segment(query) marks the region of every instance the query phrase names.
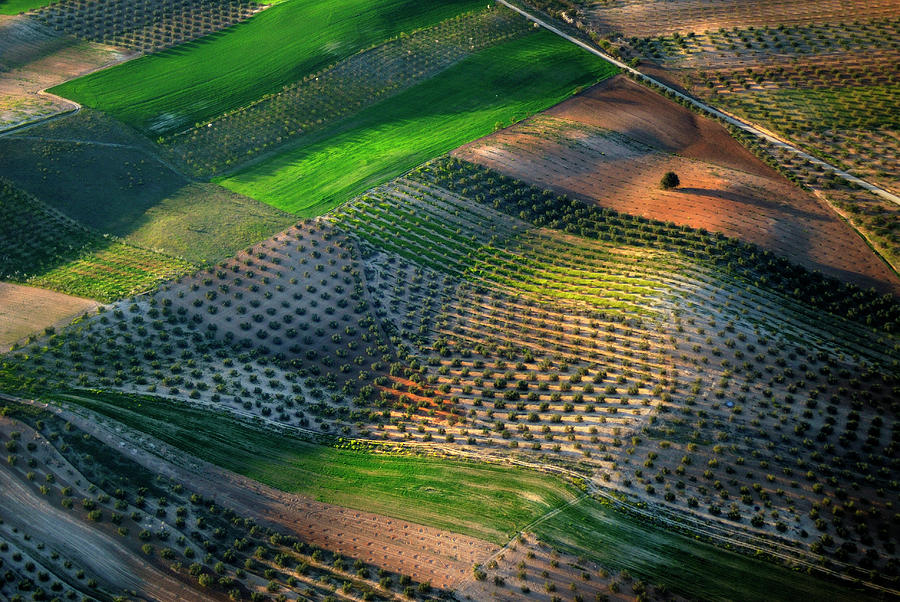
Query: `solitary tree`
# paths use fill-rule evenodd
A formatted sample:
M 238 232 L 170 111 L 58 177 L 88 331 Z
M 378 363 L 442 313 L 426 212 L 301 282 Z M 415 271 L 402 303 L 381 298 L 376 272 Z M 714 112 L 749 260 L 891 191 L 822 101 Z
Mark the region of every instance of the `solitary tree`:
M 660 184 L 662 189 L 667 190 L 673 189 L 678 187 L 680 183 L 678 176 L 674 172 L 670 171 L 663 176 Z

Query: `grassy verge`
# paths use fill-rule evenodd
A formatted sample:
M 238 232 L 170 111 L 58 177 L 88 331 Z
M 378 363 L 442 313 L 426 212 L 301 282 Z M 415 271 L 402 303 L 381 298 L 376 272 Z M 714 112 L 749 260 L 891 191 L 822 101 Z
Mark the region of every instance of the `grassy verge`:
M 200 458 L 281 490 L 304 495 L 326 502 L 401 518 L 504 544 L 519 529 L 540 515 L 572 498 L 576 491 L 559 480 L 537 473 L 512 468 L 413 456 L 396 456 L 325 447 L 286 436 L 278 437 L 213 413 L 162 399 L 111 394 L 60 396 L 151 435 Z
M 386 101 L 368 108 L 310 145 L 293 148 L 220 181 L 223 186 L 302 216 L 321 214 L 347 199 L 464 143 L 490 133 L 499 124 L 505 125 L 556 104 L 576 90 L 615 73 L 614 67 L 547 32 L 540 32 L 483 50 L 432 78 Z
M 655 584 L 665 584 L 670 590 L 692 598 L 708 600 L 810 600 L 853 601 L 875 597 L 863 590 L 855 590 L 766 562 L 722 549 L 645 523 L 614 510 L 593 499 L 586 498 L 539 525 L 534 529 L 542 540 L 570 553 L 588 557 L 611 569 L 623 570 Z
M 266 94 L 277 92 L 285 85 L 387 38 L 436 23 L 460 13 L 485 6 L 486 2 L 473 0 L 449 0 L 442 2 L 415 2 L 411 0 L 289 0 L 271 8 L 228 30 L 65 83 L 52 89 L 52 93 L 73 99 L 85 106 L 100 109 L 129 124 L 153 135 L 160 135 L 180 130 L 245 105 Z

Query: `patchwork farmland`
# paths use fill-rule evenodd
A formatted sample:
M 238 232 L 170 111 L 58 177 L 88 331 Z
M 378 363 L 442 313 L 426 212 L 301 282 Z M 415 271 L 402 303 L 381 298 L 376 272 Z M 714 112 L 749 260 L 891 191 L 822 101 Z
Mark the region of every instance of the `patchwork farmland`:
M 900 334 L 894 106 L 897 12 L 891 2 L 855 3 L 693 3 L 532 1 L 507 3 L 322 0 L 162 2 L 0 1 L 0 435 L 7 457 L 0 467 L 0 598 L 14 600 L 744 600 L 777 599 L 881 600 L 898 597 Z M 768 138 L 677 97 L 662 82 L 776 135 Z

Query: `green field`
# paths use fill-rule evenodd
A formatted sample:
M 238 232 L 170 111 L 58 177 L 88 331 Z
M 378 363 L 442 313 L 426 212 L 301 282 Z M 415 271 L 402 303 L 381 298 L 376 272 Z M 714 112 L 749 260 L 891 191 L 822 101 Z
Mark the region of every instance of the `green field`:
M 0 14 L 9 15 L 14 15 L 50 4 L 54 0 L 0 0 Z
M 586 498 L 535 527 L 536 534 L 544 541 L 572 554 L 588 557 L 613 570 L 627 569 L 629 573 L 655 584 L 665 584 L 669 589 L 694 599 L 713 600 L 822 600 L 850 602 L 875 598 L 869 590 L 857 590 L 812 577 L 804 572 L 794 571 L 719 548 L 651 525 L 613 510 L 596 500 Z
M 503 467 L 410 456 L 396 456 L 353 451 L 312 444 L 288 436 L 278 437 L 206 411 L 164 400 L 144 397 L 136 400 L 113 394 L 94 394 L 90 397 L 65 395 L 59 398 L 78 403 L 149 434 L 198 457 L 276 488 L 335 504 L 375 512 L 474 536 L 503 545 L 519 529 L 540 515 L 574 497 L 575 489 L 539 473 Z
M 302 216 L 318 215 L 363 191 L 464 143 L 490 133 L 498 123 L 505 125 L 553 105 L 570 95 L 577 89 L 614 74 L 614 67 L 548 32 L 539 31 L 531 35 L 483 50 L 432 78 L 388 100 L 373 106 L 319 137 L 319 142 L 288 150 L 267 161 L 248 168 L 220 181 L 226 187 Z
M 265 204 L 210 183 L 198 183 L 185 186 L 147 210 L 134 223 L 125 240 L 146 248 L 160 250 L 198 264 L 220 261 L 296 223 L 296 217 Z
M 158 398 L 125 396 L 110 392 L 50 397 L 76 403 L 160 439 L 191 454 L 274 487 L 343 506 L 380 513 L 462 533 L 501 544 L 534 519 L 576 496 L 576 490 L 554 477 L 520 469 L 431 458 L 379 454 L 320 446 L 285 436 L 274 436 L 222 416 Z M 711 600 L 793 599 L 798 596 L 839 601 L 867 599 L 864 592 L 859 592 L 732 552 L 649 525 L 587 498 L 532 528 L 541 539 L 561 550 L 590 558 L 613 570 L 627 569 L 632 575 L 692 598 Z
M 223 32 L 71 81 L 53 88 L 52 93 L 73 99 L 85 106 L 100 109 L 129 124 L 155 136 L 180 130 L 247 104 L 330 64 L 392 36 L 434 24 L 465 11 L 484 7 L 487 2 L 471 0 L 449 0 L 442 2 L 417 2 L 410 0 L 289 0 Z

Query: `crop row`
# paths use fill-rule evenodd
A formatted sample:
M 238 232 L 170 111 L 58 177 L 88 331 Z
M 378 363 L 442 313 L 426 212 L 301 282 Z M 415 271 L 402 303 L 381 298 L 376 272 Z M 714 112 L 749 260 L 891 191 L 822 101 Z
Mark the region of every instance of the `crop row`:
M 897 20 L 896 4 L 890 0 L 810 0 L 788 4 L 771 0 L 766 0 L 748 4 L 738 1 L 713 3 L 703 0 L 687 0 L 679 4 L 679 10 L 673 11 L 666 5 L 650 3 L 640 0 L 626 0 L 610 7 L 595 7 L 585 16 L 589 27 L 605 35 L 610 34 L 644 37 L 736 27 L 744 28 L 748 23 L 771 27 L 806 26 L 810 24 L 840 24 L 833 27 L 842 27 L 846 24 L 861 28 L 871 21 Z
M 31 284 L 71 294 L 109 301 L 149 289 L 154 285 L 189 270 L 191 266 L 187 262 L 127 244 L 116 239 L 99 235 L 54 211 L 35 198 L 0 179 L 0 258 L 0 278 Z
M 897 49 L 900 32 L 900 21 L 894 17 L 862 23 L 803 25 L 768 27 L 753 27 L 711 30 L 701 33 L 676 34 L 647 38 L 632 37 L 627 40 L 631 51 L 634 55 L 669 61 L 683 61 L 689 58 L 692 62 L 721 61 L 721 56 L 771 60 L 770 55 L 774 53 L 799 56 L 838 51 L 867 51 Z
M 63 0 L 49 5 L 32 13 L 36 18 L 57 30 L 86 40 L 134 49 L 143 52 L 153 52 L 189 41 L 228 27 L 251 16 L 262 6 L 250 0 L 202 0 L 198 1 L 180 0 L 117 0 L 113 1 L 95 0 Z
M 468 191 L 468 195 L 539 226 L 559 229 L 588 238 L 675 251 L 692 258 L 709 258 L 717 265 L 733 273 L 790 295 L 796 295 L 807 304 L 888 332 L 895 332 L 900 326 L 900 305 L 891 295 L 879 295 L 807 270 L 756 246 L 702 230 L 680 227 L 640 217 L 621 215 L 611 210 L 588 206 L 578 201 L 537 189 L 487 169 L 455 159 L 441 159 L 419 170 L 421 177 L 453 192 Z
M 457 16 L 432 27 L 407 34 L 356 54 L 328 68 L 308 76 L 273 95 L 267 96 L 250 105 L 189 130 L 161 140 L 192 172 L 206 176 L 230 169 L 261 153 L 321 129 L 428 78 L 474 52 L 528 32 L 524 22 L 508 11 L 489 9 Z

